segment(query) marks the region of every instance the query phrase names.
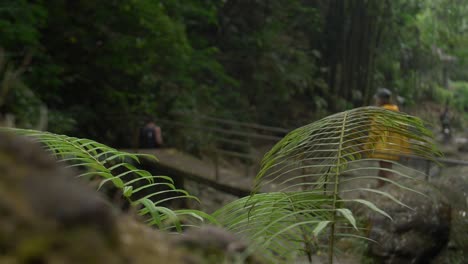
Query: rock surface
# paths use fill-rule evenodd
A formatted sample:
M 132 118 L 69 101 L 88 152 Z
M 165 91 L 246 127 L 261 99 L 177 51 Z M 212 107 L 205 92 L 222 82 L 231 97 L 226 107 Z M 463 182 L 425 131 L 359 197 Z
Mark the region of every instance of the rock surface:
M 371 229 L 368 237 L 378 242 L 369 244 L 370 255 L 379 260 L 379 263 L 397 264 L 414 263 L 427 263 L 437 255 L 447 243 L 449 237 L 451 217 L 451 209 L 445 198 L 440 191 L 432 185 L 422 181 L 415 182 L 410 183 L 411 188 L 423 194 L 404 190 L 395 186 L 385 186 L 381 190 L 390 194 L 413 209 L 409 209 L 387 198 L 379 198 L 373 201 L 380 208 L 392 216 L 393 221 L 379 214 L 371 214 L 370 221 Z
M 244 256 L 245 245 L 226 231 L 217 231 L 220 239 L 229 238 L 212 254 L 197 246 L 197 237 L 207 237 L 214 233 L 211 228 L 207 233 L 202 230 L 194 236 L 171 235 L 167 233 L 156 231 L 139 222 L 133 216 L 118 214 L 107 201 L 83 183 L 78 182 L 73 171 L 62 167 L 37 145 L 22 138 L 0 132 L 0 263 L 17 264 L 48 263 L 52 264 L 67 263 L 73 264 L 130 263 L 140 264 L 161 263 L 177 264 L 182 263 L 234 263 L 236 254 L 241 252 Z M 249 256 L 245 263 L 262 263 L 257 259 Z M 181 243 L 183 237 L 187 241 L 191 243 Z M 201 246 L 204 241 L 200 239 Z
M 468 259 L 468 167 L 457 167 L 453 168 L 445 168 L 442 177 L 438 178 L 434 183 L 444 194 L 447 198 L 452 208 L 451 214 L 452 218 L 452 222 L 449 242 L 443 251 L 433 262 L 439 264 L 448 264 L 465 263 Z

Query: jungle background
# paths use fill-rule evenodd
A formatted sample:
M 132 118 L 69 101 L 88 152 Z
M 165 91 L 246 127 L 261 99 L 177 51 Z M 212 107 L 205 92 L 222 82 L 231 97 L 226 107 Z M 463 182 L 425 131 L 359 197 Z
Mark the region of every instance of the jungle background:
M 14 1 L 2 0 L 0 4 L 0 36 L 2 80 L 0 105 L 2 116 L 13 115 L 15 126 L 35 129 L 41 121 L 41 115 L 47 115 L 46 129 L 52 132 L 89 138 L 117 147 L 131 147 L 135 128 L 140 126 L 144 116 L 176 120 L 180 113 L 192 113 L 281 127 L 289 129 L 311 122 L 329 114 L 355 107 L 372 104 L 372 97 L 377 88 L 386 87 L 392 90 L 402 109 L 411 113 L 426 115 L 430 122 L 438 123 L 438 116 L 447 103 L 454 113 L 454 123 L 461 130 L 468 102 L 468 2 L 463 0 L 386 0 L 380 1 L 352 0 L 248 0 L 164 0 L 74 1 L 58 0 L 36 1 L 18 0 Z M 185 130 L 166 130 L 166 144 L 192 149 Z
M 0 0 L 0 125 L 49 131 L 83 139 L 72 139 L 90 148 L 103 148 L 114 153 L 108 160 L 123 155 L 115 150 L 90 141 L 94 140 L 119 149 L 134 147 L 139 128 L 148 117 L 153 117 L 162 128 L 165 144 L 166 160 L 176 160 L 170 154 L 176 151 L 200 154 L 204 144 L 211 145 L 212 134 L 193 131 L 205 125 L 199 116 L 227 121 L 215 129 L 222 132 L 242 130 L 239 121 L 261 130 L 267 126 L 277 132 L 263 136 L 276 141 L 293 129 L 338 112 L 373 104 L 373 96 L 378 88 L 385 87 L 393 91 L 393 99 L 403 111 L 422 118 L 430 123 L 434 132 L 440 133 L 439 118 L 444 109 L 450 109 L 451 124 L 464 145 L 454 150 L 442 149 L 446 156 L 457 159 L 463 166 L 467 156 L 468 89 L 468 0 L 146 0 Z M 411 243 L 404 247 L 403 256 L 413 253 L 424 256 L 426 247 L 430 253 L 433 240 L 441 254 L 433 263 L 463 263 L 467 252 L 466 167 L 456 166 L 441 169 L 423 161 L 413 164 L 424 169 L 439 191 L 422 181 L 412 187 L 434 197 L 422 201 L 408 197 L 417 209 L 412 217 L 401 214 L 402 219 L 417 219 L 409 224 Z M 216 185 L 235 183 L 250 188 L 251 176 L 258 172 L 256 164 L 233 159 L 220 161 L 220 180 L 207 162 L 201 163 L 202 174 L 214 178 Z M 237 198 L 193 183 L 183 185 L 202 200 L 212 202 L 206 211 L 212 211 Z M 46 142 L 60 142 L 56 150 L 64 150 L 66 157 L 70 140 L 55 134 L 36 132 L 46 138 Z M 272 144 L 267 145 L 241 142 L 261 157 Z M 15 149 L 14 140 L 0 140 L 0 147 L 7 150 Z M 192 173 L 195 165 L 180 158 L 174 168 L 189 167 Z M 121 183 L 123 197 L 131 196 L 133 186 Z M 394 248 L 385 251 L 379 248 L 372 251 L 379 257 L 393 254 Z M 16 175 L 16 166 L 8 160 L 0 164 Z M 383 239 L 400 246 L 399 238 L 384 234 Z M 399 209 L 383 204 L 384 211 L 398 215 Z M 109 172 L 108 177 L 115 180 L 128 172 Z M 372 182 L 358 183 L 361 188 L 372 188 Z M 366 200 L 370 197 L 358 193 L 354 198 Z M 34 228 L 42 228 L 41 222 L 33 220 Z M 345 251 L 347 244 L 341 240 L 339 248 Z M 1 242 L 16 249 L 15 242 Z M 225 165 L 235 172 L 231 178 Z M 321 255 L 310 251 L 309 257 Z M 382 191 L 394 192 L 390 186 Z M 356 189 L 354 185 L 348 184 L 347 189 Z M 235 137 L 226 139 L 239 143 Z M 152 170 L 157 176 L 164 172 Z M 30 157 L 40 157 L 32 151 Z M 446 204 L 444 193 L 450 198 Z M 355 215 L 368 215 L 365 211 Z

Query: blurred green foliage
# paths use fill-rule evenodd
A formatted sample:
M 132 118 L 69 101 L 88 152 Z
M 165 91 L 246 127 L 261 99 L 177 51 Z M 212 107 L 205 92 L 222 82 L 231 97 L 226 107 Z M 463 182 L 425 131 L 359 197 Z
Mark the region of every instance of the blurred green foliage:
M 454 90 L 454 105 L 457 109 L 458 110 L 462 112 L 468 112 L 468 82 L 456 82 L 453 84 Z
M 189 112 L 285 127 L 295 127 L 334 112 L 372 103 L 372 96 L 377 87 L 388 87 L 410 104 L 426 99 L 441 99 L 439 88 L 447 84 L 447 79 L 468 81 L 467 26 L 465 16 L 468 11 L 468 4 L 462 0 L 394 0 L 390 1 L 340 0 L 261 0 L 257 1 L 173 0 L 70 1 L 64 0 L 14 1 L 0 0 L 0 47 L 6 50 L 9 63 L 16 69 L 27 56 L 33 57 L 20 79 L 34 97 L 28 96 L 21 89 L 9 92 L 7 103 L 2 110 L 12 112 L 24 120 L 35 120 L 36 104 L 45 104 L 49 109 L 49 130 L 83 137 L 92 138 L 111 145 L 127 146 L 133 143 L 134 132 L 146 114 L 170 120 L 178 119 L 176 112 Z M 167 128 L 166 132 L 171 134 L 170 143 L 191 141 L 183 138 L 184 130 Z M 442 56 L 454 56 L 455 62 L 444 63 Z

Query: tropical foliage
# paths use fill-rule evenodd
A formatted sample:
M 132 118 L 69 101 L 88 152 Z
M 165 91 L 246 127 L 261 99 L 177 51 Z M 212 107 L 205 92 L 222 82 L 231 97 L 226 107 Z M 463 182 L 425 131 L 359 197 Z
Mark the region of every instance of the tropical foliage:
M 62 162 L 83 170 L 81 176 L 99 182 L 98 187 L 114 186 L 153 224 L 164 230 L 167 222 L 175 223 L 177 229 L 184 228 L 177 220 L 181 214 L 216 221 L 199 211 L 172 210 L 162 206 L 159 194 L 141 195 L 154 186 L 166 186 L 169 192 L 181 197 L 196 199 L 173 185 L 170 178 L 152 175 L 134 166 L 143 156 L 124 153 L 107 146 L 127 146 L 132 144 L 135 130 L 145 113 L 172 120 L 180 118 L 174 112 L 192 112 L 285 127 L 295 127 L 335 112 L 369 104 L 376 87 L 385 86 L 405 97 L 408 104 L 427 99 L 450 104 L 462 112 L 468 108 L 468 53 L 467 0 L 387 0 L 377 1 L 355 0 L 259 0 L 255 1 L 175 0 L 68 1 L 64 0 L 33 1 L 21 0 L 0 0 L 0 120 L 8 114 L 15 114 L 17 127 L 32 128 L 39 122 L 39 109 L 48 109 L 48 129 L 55 133 L 66 133 L 74 137 L 30 130 L 14 130 L 43 142 Z M 376 142 L 369 142 L 369 129 L 385 130 L 400 136 L 410 145 L 412 154 L 430 159 L 435 152 L 430 141 L 430 135 L 419 119 L 368 107 L 336 114 L 291 132 L 265 156 L 262 169 L 256 180 L 255 193 L 226 206 L 214 214 L 215 218 L 234 231 L 244 234 L 272 254 L 293 258 L 327 248 L 333 256 L 336 239 L 343 234 L 359 236 L 360 227 L 350 204 L 360 204 L 385 215 L 372 201 L 346 197 L 352 192 L 370 192 L 391 198 L 384 192 L 360 186 L 351 190 L 349 183 L 364 179 L 379 179 L 374 164 L 378 161 L 367 156 Z M 166 129 L 168 144 L 186 147 L 188 133 L 180 129 Z M 393 173 L 407 179 L 413 178 L 412 173 L 394 162 Z M 390 184 L 408 190 L 405 184 L 393 179 L 381 179 Z M 278 189 L 269 190 L 272 182 Z M 85 138 L 96 139 L 106 145 Z
M 11 131 L 21 135 L 30 137 L 43 144 L 48 151 L 68 167 L 77 169 L 80 173 L 78 177 L 94 182 L 98 189 L 105 189 L 108 184 L 119 190 L 124 198 L 128 200 L 132 206 L 138 210 L 139 214 L 146 220 L 149 225 L 162 229 L 174 229 L 181 231 L 191 223 L 207 221 L 216 222 L 213 218 L 203 212 L 195 210 L 171 210 L 164 203 L 176 199 L 198 199 L 185 191 L 175 187 L 172 178 L 165 176 L 153 176 L 147 171 L 136 168 L 141 159 L 156 159 L 150 155 L 125 153 L 88 139 L 82 139 L 33 130 L 15 129 L 1 129 Z M 190 218 L 190 221 L 180 222 L 182 218 Z M 164 188 L 154 190 L 158 186 L 163 186 Z
M 250 196 L 233 202 L 213 213 L 217 219 L 231 230 L 247 237 L 272 254 L 272 259 L 290 261 L 302 256 L 308 256 L 310 261 L 314 253 L 328 248 L 329 264 L 335 254 L 335 242 L 342 237 L 360 237 L 366 239 L 360 231 L 363 227 L 358 225 L 354 212 L 355 204 L 359 204 L 391 219 L 390 215 L 375 205 L 372 201 L 360 198 L 349 198 L 352 193 L 366 192 L 391 199 L 398 203 L 402 203 L 383 190 L 349 183 L 365 180 L 382 180 L 405 191 L 412 191 L 410 180 L 421 179 L 415 171 L 406 170 L 396 161 L 391 161 L 394 167 L 388 170 L 397 177 L 393 178 L 384 178 L 378 175 L 374 164 L 383 158 L 370 158 L 373 152 L 385 150 L 375 147 L 380 140 L 402 139 L 407 143 L 412 154 L 427 159 L 433 159 L 437 152 L 434 147 L 431 134 L 424 126 L 423 122 L 417 118 L 403 114 L 372 107 L 370 108 L 359 108 L 330 116 L 306 126 L 294 130 L 272 148 L 263 159 L 262 168 L 256 178 L 254 193 Z M 408 155 L 408 149 L 391 147 L 394 155 Z M 381 135 L 373 139 L 369 135 L 377 131 Z M 274 191 L 268 191 L 271 185 L 278 186 Z
M 466 81 L 467 53 L 466 0 L 394 0 L 390 1 L 340 0 L 268 0 L 250 1 L 178 0 L 67 1 L 63 0 L 31 1 L 24 0 L 0 2 L 0 47 L 4 48 L 11 67 L 19 68 L 25 58 L 30 58 L 22 75 L 23 83 L 30 89 L 11 90 L 0 111 L 17 115 L 18 125 L 26 127 L 38 111 L 24 110 L 43 103 L 49 110 L 49 131 L 94 139 L 113 146 L 129 146 L 132 142 L 132 135 L 143 114 L 155 114 L 159 117 L 175 119 L 174 111 L 187 111 L 284 127 L 296 127 L 334 112 L 369 104 L 376 87 L 385 86 L 405 97 L 409 104 L 432 96 L 432 87 L 448 85 L 450 80 Z M 181 145 L 183 134 L 174 129 L 168 142 Z M 445 64 L 443 57 L 453 56 L 456 62 Z M 278 105 L 288 106 L 288 111 L 275 111 Z
M 125 153 L 88 139 L 82 139 L 33 130 L 4 129 L 39 140 L 61 162 L 65 162 L 68 166 L 80 169 L 80 177 L 98 181 L 98 189 L 110 184 L 121 190 L 123 196 L 129 200 L 150 223 L 160 229 L 174 228 L 180 231 L 186 226 L 179 221 L 181 216 L 188 216 L 200 221 L 188 221 L 196 226 L 205 220 L 215 224 L 221 224 L 252 242 L 252 250 L 260 251 L 273 262 L 288 262 L 306 257 L 311 261 L 313 255 L 328 248 L 329 263 L 333 263 L 333 257 L 336 253 L 335 241 L 343 237 L 353 237 L 366 239 L 355 213 L 356 203 L 391 219 L 389 215 L 370 200 L 361 198 L 353 198 L 348 194 L 358 192 L 367 192 L 390 199 L 399 204 L 406 206 L 384 190 L 348 183 L 365 180 L 382 180 L 405 191 L 412 191 L 410 180 L 418 180 L 418 174 L 395 161 L 389 170 L 397 177 L 387 178 L 380 177 L 374 164 L 381 159 L 372 156 L 382 149 L 376 146 L 383 141 L 396 142 L 390 138 L 399 138 L 409 148 L 391 147 L 393 155 L 408 155 L 409 150 L 411 154 L 427 159 L 433 159 L 438 153 L 432 142 L 432 136 L 420 119 L 404 114 L 373 107 L 366 107 L 335 114 L 291 132 L 271 149 L 264 157 L 261 169 L 256 178 L 254 190 L 251 196 L 239 199 L 221 208 L 211 216 L 196 210 L 172 210 L 161 204 L 168 199 L 188 198 L 197 199 L 183 190 L 176 189 L 170 177 L 152 175 L 134 165 L 142 158 L 155 158 L 150 156 Z M 167 187 L 164 191 L 150 193 L 139 197 L 139 192 L 161 184 Z M 167 192 L 174 193 L 170 198 L 161 198 L 160 194 Z

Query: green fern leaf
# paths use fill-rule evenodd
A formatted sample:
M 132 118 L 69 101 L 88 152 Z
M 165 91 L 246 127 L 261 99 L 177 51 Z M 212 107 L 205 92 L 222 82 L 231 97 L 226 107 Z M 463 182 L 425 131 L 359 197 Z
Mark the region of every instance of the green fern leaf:
M 401 113 L 374 107 L 364 107 L 332 115 L 323 119 L 290 132 L 264 156 L 261 168 L 255 179 L 254 190 L 251 196 L 235 201 L 215 212 L 213 216 L 233 231 L 243 235 L 256 242 L 258 248 L 262 248 L 288 262 L 301 255 L 313 253 L 310 247 L 315 245 L 315 250 L 321 250 L 328 247 L 329 263 L 335 253 L 335 240 L 342 236 L 363 237 L 350 231 L 349 224 L 354 231 L 361 230 L 357 223 L 351 204 L 360 204 L 379 214 L 392 217 L 369 200 L 349 198 L 352 193 L 367 192 L 390 199 L 397 203 L 405 205 L 385 191 L 355 184 L 360 181 L 371 181 L 380 180 L 397 187 L 404 191 L 414 191 L 406 181 L 419 179 L 423 173 L 415 171 L 400 164 L 398 160 L 399 156 L 412 155 L 431 160 L 440 153 L 436 150 L 431 133 L 420 119 Z M 378 161 L 387 161 L 393 166 L 383 169 L 394 174 L 397 179 L 384 178 L 378 175 Z
M 148 158 L 155 160 L 156 158 L 152 156 L 143 154 L 132 154 L 120 151 L 97 142 L 87 139 L 83 139 L 54 134 L 52 133 L 32 130 L 5 128 L 1 128 L 1 130 L 12 132 L 20 135 L 27 136 L 43 144 L 47 150 L 61 162 L 66 162 L 67 167 L 76 167 L 84 169 L 77 177 L 92 177 L 100 179 L 98 190 L 102 188 L 106 183 L 111 183 L 117 188 L 122 190 L 123 197 L 129 200 L 131 204 L 140 209 L 140 215 L 150 215 L 149 223 L 160 228 L 170 228 L 165 223 L 173 223 L 177 231 L 182 230 L 182 226 L 178 219 L 179 215 L 192 216 L 197 221 L 206 221 L 212 222 L 215 218 L 209 217 L 201 212 L 197 213 L 194 209 L 190 214 L 186 211 L 173 210 L 159 205 L 170 200 L 183 199 L 193 199 L 197 201 L 199 200 L 184 190 L 175 188 L 172 178 L 165 176 L 154 176 L 147 171 L 139 169 L 131 163 L 140 163 L 140 158 Z M 155 192 L 134 201 L 134 195 L 144 190 L 158 185 L 165 186 L 167 190 Z M 158 196 L 167 193 L 172 193 L 177 194 L 171 197 L 154 201 L 151 199 Z M 135 175 L 136 177 L 127 181 L 123 179 L 128 175 Z

